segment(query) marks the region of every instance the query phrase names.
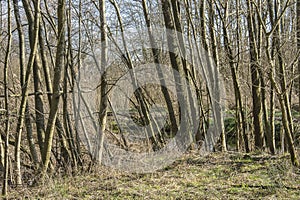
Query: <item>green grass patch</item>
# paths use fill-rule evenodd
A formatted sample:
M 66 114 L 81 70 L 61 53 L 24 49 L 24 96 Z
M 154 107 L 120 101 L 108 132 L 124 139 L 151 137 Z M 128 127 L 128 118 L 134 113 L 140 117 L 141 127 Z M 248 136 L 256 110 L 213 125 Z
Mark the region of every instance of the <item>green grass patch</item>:
M 166 169 L 149 174 L 130 174 L 104 167 L 103 166 L 91 173 L 86 173 L 70 177 L 59 177 L 46 181 L 45 185 L 41 185 L 37 187 L 11 188 L 8 197 L 13 199 L 23 197 L 29 197 L 33 199 L 288 199 L 298 199 L 300 195 L 300 169 L 294 168 L 290 163 L 288 156 L 276 156 L 252 154 L 226 153 L 215 153 L 204 157 L 194 154 L 187 154 Z

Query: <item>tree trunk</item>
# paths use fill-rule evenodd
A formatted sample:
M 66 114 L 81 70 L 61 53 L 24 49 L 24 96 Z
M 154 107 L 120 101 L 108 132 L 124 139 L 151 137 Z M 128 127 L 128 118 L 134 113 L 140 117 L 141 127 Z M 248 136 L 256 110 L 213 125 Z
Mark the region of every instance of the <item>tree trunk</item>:
M 228 6 L 227 3 L 224 12 L 224 17 L 222 17 L 222 15 L 218 7 L 219 15 L 221 18 L 223 30 L 223 37 L 225 48 L 226 54 L 229 60 L 229 64 L 231 72 L 234 90 L 235 95 L 236 107 L 236 117 L 237 123 L 236 127 L 237 137 L 237 149 L 239 152 L 240 148 L 240 145 L 241 137 L 244 139 L 245 149 L 248 154 L 250 151 L 250 147 L 249 140 L 248 136 L 246 132 L 246 122 L 245 115 L 243 109 L 241 94 L 239 85 L 238 80 L 237 68 L 238 62 L 235 62 L 235 57 L 232 49 L 229 42 L 229 37 L 227 29 L 228 15 Z M 236 0 L 237 8 L 236 7 L 237 16 L 239 16 L 239 0 Z M 241 127 L 242 135 L 240 135 L 240 124 L 238 123 L 241 123 Z M 237 23 L 237 29 L 239 28 L 239 23 Z M 239 34 L 238 29 L 237 32 L 239 38 Z M 239 49 L 237 57 L 239 57 Z
M 251 79 L 252 83 L 252 94 L 253 116 L 254 133 L 255 141 L 255 147 L 261 149 L 263 146 L 263 138 L 262 114 L 261 90 L 260 76 L 259 74 L 258 55 L 258 51 L 256 39 L 255 35 L 256 35 L 254 26 L 255 22 L 255 19 L 253 13 L 252 2 L 249 0 L 247 0 L 247 4 L 248 12 L 247 16 L 248 32 L 249 36 L 250 58 Z
M 174 77 L 176 85 L 176 90 L 178 99 L 187 104 L 183 108 L 181 104 L 180 106 L 180 133 L 185 134 L 186 137 L 190 137 L 192 143 L 191 131 L 189 133 L 188 127 L 189 121 L 194 119 L 189 119 L 191 115 L 191 111 L 190 98 L 192 98 L 187 90 L 184 85 L 185 79 L 186 81 L 186 76 L 183 63 L 180 54 L 180 50 L 178 44 L 181 42 L 177 40 L 176 29 L 174 24 L 172 20 L 173 16 L 172 15 L 170 1 L 168 0 L 161 0 L 162 5 L 162 9 L 165 25 L 166 30 L 167 28 L 167 41 L 169 50 L 169 54 L 172 68 L 178 73 L 174 73 Z
M 215 13 L 213 8 L 214 6 L 212 2 L 210 2 L 209 9 L 209 24 L 210 24 L 209 28 L 210 34 L 210 38 L 212 50 L 212 56 L 214 60 L 216 67 L 211 71 L 214 82 L 213 85 L 213 91 L 210 91 L 215 95 L 215 99 L 212 99 L 213 102 L 214 100 L 217 107 L 217 108 L 214 113 L 217 123 L 220 124 L 220 130 L 217 130 L 220 132 L 221 140 L 221 147 L 222 151 L 227 151 L 227 148 L 225 131 L 223 119 L 223 111 L 221 107 L 221 102 L 225 100 L 221 98 L 221 92 L 220 85 L 221 83 L 219 79 L 219 70 L 220 64 L 218 51 L 216 38 L 215 31 L 215 16 L 214 18 Z M 208 65 L 212 66 L 214 65 L 210 64 Z
M 22 183 L 21 168 L 20 160 L 21 162 L 20 154 L 20 150 L 22 135 L 22 131 L 24 122 L 24 118 L 28 96 L 28 90 L 30 82 L 31 74 L 32 69 L 34 64 L 35 58 L 37 52 L 38 36 L 39 25 L 40 11 L 40 0 L 37 0 L 34 4 L 35 13 L 34 18 L 34 24 L 33 29 L 28 31 L 33 31 L 33 38 L 31 46 L 31 50 L 27 66 L 25 77 L 24 84 L 22 88 L 22 97 L 20 107 L 18 113 L 18 121 L 16 130 L 16 134 L 15 139 L 16 137 L 15 148 L 15 159 L 16 183 L 17 185 L 21 185 Z M 25 12 L 29 12 L 31 9 L 28 4 L 25 4 L 28 2 L 23 3 L 25 11 Z
M 267 41 L 266 50 L 267 57 L 270 64 L 271 70 L 269 73 L 269 78 L 273 87 L 277 94 L 281 109 L 283 129 L 284 129 L 285 138 L 288 144 L 288 148 L 293 166 L 299 166 L 298 156 L 294 144 L 294 140 L 292 134 L 292 130 L 293 126 L 290 123 L 291 116 L 289 102 L 287 95 L 286 87 L 285 68 L 280 47 L 281 47 L 280 42 L 280 34 L 278 25 L 280 22 L 282 15 L 277 17 L 277 9 L 275 8 L 275 18 L 277 22 L 271 21 L 272 28 L 271 32 L 274 32 L 273 41 L 272 52 L 270 52 L 269 37 L 267 37 Z M 277 53 L 277 59 L 279 67 L 279 71 L 280 83 L 281 91 L 278 85 L 275 80 L 275 60 L 276 62 L 275 55 L 275 50 Z M 273 9 L 272 5 L 270 0 L 269 3 L 269 7 L 270 11 Z M 283 141 L 282 144 L 283 146 Z
M 5 131 L 6 137 L 5 141 L 4 162 L 3 178 L 2 195 L 5 196 L 7 195 L 8 185 L 9 162 L 9 147 L 10 127 L 10 117 L 9 104 L 8 83 L 8 67 L 10 63 L 11 49 L 12 36 L 11 27 L 11 4 L 10 0 L 8 0 L 7 3 L 8 4 L 7 11 L 8 12 L 7 17 L 7 32 L 8 36 L 6 49 L 5 56 L 3 73 L 4 83 L 4 94 L 5 98 L 4 102 L 5 112 Z
M 297 0 L 296 7 L 296 12 L 297 18 L 296 16 L 297 22 L 297 26 L 296 24 L 297 28 L 296 27 L 297 35 L 297 48 L 299 52 L 300 50 L 300 0 Z M 300 76 L 298 79 L 298 95 L 299 99 L 298 103 L 299 109 L 298 111 L 300 111 Z M 298 60 L 298 74 L 300 74 L 300 57 Z
M 158 128 L 154 127 L 156 126 L 155 121 L 151 124 L 151 117 L 149 114 L 149 110 L 148 105 L 143 95 L 142 89 L 139 87 L 134 68 L 132 61 L 132 59 L 127 47 L 127 43 L 125 39 L 124 31 L 124 27 L 119 7 L 115 1 L 116 0 L 110 0 L 111 3 L 114 7 L 115 8 L 120 26 L 121 35 L 123 46 L 124 51 L 124 55 L 123 57 L 126 64 L 129 69 L 129 71 L 132 83 L 134 88 L 137 88 L 134 94 L 137 101 L 140 106 L 138 109 L 139 112 L 142 116 L 142 121 L 143 125 L 149 125 L 149 129 L 145 130 L 147 131 L 146 135 L 149 136 L 152 144 L 152 149 L 155 150 L 160 147 L 163 143 L 163 139 L 159 132 L 159 137 L 156 137 L 154 130 Z
M 96 150 L 97 155 L 96 160 L 98 160 L 99 164 L 103 163 L 102 162 L 103 146 L 105 135 L 105 131 L 107 115 L 108 103 L 108 99 L 107 95 L 108 91 L 107 78 L 106 72 L 107 62 L 107 32 L 106 15 L 105 0 L 99 0 L 99 5 L 100 11 L 99 9 L 100 16 L 100 20 L 101 42 L 101 69 L 100 69 L 102 73 L 101 76 L 100 97 L 99 119 L 100 130 L 99 135 L 99 141 L 97 141 L 98 147 Z
M 162 86 L 165 85 L 166 85 L 165 82 L 164 76 L 160 68 L 160 55 L 159 51 L 156 47 L 155 41 L 151 25 L 151 20 L 148 13 L 148 9 L 147 7 L 146 0 L 143 0 L 142 3 L 144 15 L 146 23 L 148 30 L 148 34 L 151 46 L 152 53 L 153 55 L 156 68 Z M 173 106 L 171 97 L 168 91 L 165 87 L 161 87 L 161 90 L 164 96 L 168 110 L 171 126 L 171 133 L 176 134 L 177 130 L 178 132 L 177 122 Z
M 56 59 L 54 71 L 53 86 L 53 95 L 51 101 L 50 108 L 50 112 L 47 126 L 45 134 L 45 138 L 44 151 L 42 157 L 43 164 L 41 171 L 41 179 L 43 179 L 46 174 L 50 160 L 51 151 L 52 147 L 53 135 L 54 137 L 55 124 L 57 117 L 58 108 L 60 97 L 60 87 L 61 73 L 64 68 L 65 45 L 65 0 L 58 0 L 57 12 L 58 26 L 58 41 L 56 55 Z

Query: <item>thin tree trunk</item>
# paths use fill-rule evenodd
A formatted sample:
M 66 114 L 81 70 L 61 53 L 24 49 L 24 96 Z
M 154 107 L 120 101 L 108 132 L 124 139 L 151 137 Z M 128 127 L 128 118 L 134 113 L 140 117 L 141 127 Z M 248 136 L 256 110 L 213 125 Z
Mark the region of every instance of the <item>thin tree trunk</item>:
M 259 63 L 258 53 L 258 49 L 255 35 L 255 30 L 254 26 L 255 22 L 255 19 L 253 15 L 252 1 L 248 0 L 247 0 L 247 4 L 248 12 L 247 16 L 248 32 L 249 36 L 250 58 L 251 79 L 252 83 L 252 93 L 253 115 L 254 134 L 255 138 L 255 147 L 261 149 L 263 146 L 263 133 L 262 118 L 261 91 L 261 87 L 258 61 Z
M 34 17 L 34 23 L 33 30 L 29 30 L 29 31 L 33 31 L 33 38 L 31 47 L 32 47 L 27 66 L 25 77 L 24 84 L 22 88 L 22 97 L 20 107 L 18 113 L 18 121 L 16 130 L 16 134 L 15 139 L 16 137 L 15 148 L 15 159 L 16 183 L 17 185 L 21 185 L 22 183 L 21 168 L 20 160 L 21 162 L 20 153 L 21 139 L 23 126 L 24 122 L 24 118 L 26 107 L 28 96 L 28 90 L 30 82 L 31 74 L 32 69 L 34 64 L 35 58 L 37 52 L 38 36 L 39 25 L 40 11 L 40 1 L 38 0 L 34 3 L 35 14 Z M 23 3 L 25 11 L 30 11 L 31 9 L 28 5 Z
M 261 67 L 258 67 L 258 71 L 260 79 L 261 87 L 261 102 L 263 114 L 263 119 L 265 131 L 265 137 L 267 142 L 267 146 L 269 147 L 271 153 L 274 154 L 275 154 L 275 146 L 273 146 L 271 131 L 271 129 L 268 114 L 268 107 L 266 101 L 266 87 L 264 77 L 264 72 Z M 261 66 L 262 51 L 263 41 L 262 35 L 263 33 L 263 28 L 261 23 L 258 23 L 258 31 L 257 42 L 258 54 L 259 66 Z M 262 4 L 261 0 L 259 0 L 258 3 L 258 12 L 261 13 L 262 13 Z M 257 21 L 259 21 L 259 16 L 257 16 Z
M 191 114 L 191 110 L 190 99 L 187 99 L 193 97 L 188 97 L 189 93 L 185 87 L 183 83 L 185 82 L 186 77 L 184 68 L 180 54 L 180 50 L 178 46 L 178 41 L 176 33 L 175 34 L 176 29 L 174 24 L 172 20 L 173 16 L 172 17 L 171 6 L 169 0 L 161 0 L 162 5 L 162 9 L 165 25 L 166 30 L 167 28 L 167 41 L 169 49 L 169 54 L 172 68 L 178 73 L 174 73 L 174 77 L 176 84 L 176 90 L 178 99 L 187 104 L 183 108 L 180 104 L 180 114 L 181 118 L 180 125 L 180 133 L 185 134 L 185 136 L 190 138 L 192 143 L 193 139 L 191 136 L 191 133 L 187 127 L 190 119 Z
M 44 105 L 42 97 L 42 89 L 40 84 L 42 79 L 41 78 L 40 71 L 41 69 L 39 56 L 36 56 L 36 60 L 33 67 L 33 78 L 34 82 L 35 100 L 35 107 L 36 123 L 37 135 L 39 143 L 40 151 L 41 152 L 43 152 L 43 146 L 45 134 L 45 128 L 44 109 Z
M 67 60 L 66 66 L 64 71 L 63 96 L 63 121 L 64 129 L 66 132 L 67 141 L 69 148 L 72 160 L 72 170 L 76 172 L 78 168 L 78 164 L 81 165 L 81 162 L 80 157 L 77 150 L 78 150 L 76 146 L 76 141 L 70 120 L 70 116 L 68 112 L 68 99 L 69 101 L 68 92 L 68 79 L 71 79 L 69 85 L 70 83 L 71 92 L 73 89 L 74 81 L 72 71 L 74 68 L 74 61 L 72 45 L 72 37 L 71 39 L 72 31 L 72 15 L 71 11 L 68 11 L 67 25 L 68 39 L 68 55 L 66 56 Z M 69 2 L 69 8 L 73 7 L 72 6 L 72 2 L 70 0 Z M 69 76 L 68 72 L 69 68 L 71 71 L 71 78 Z
M 138 87 L 138 84 L 134 70 L 134 68 L 131 57 L 129 50 L 128 52 L 127 43 L 124 34 L 124 26 L 122 20 L 121 14 L 118 6 L 115 0 L 110 0 L 111 3 L 114 7 L 115 8 L 120 26 L 121 35 L 123 46 L 125 53 L 125 54 L 124 58 L 127 65 L 130 70 L 129 71 L 132 82 L 134 88 L 137 88 L 134 94 L 140 106 L 139 111 L 142 115 L 142 121 L 144 125 L 149 125 L 149 129 L 147 129 L 147 135 L 152 137 L 149 138 L 152 142 L 153 148 L 154 151 L 157 147 L 159 148 L 162 143 L 163 143 L 161 135 L 157 138 L 154 132 L 155 127 L 154 129 L 155 124 L 151 123 L 150 118 L 151 120 L 151 116 L 149 114 L 149 109 L 147 103 L 144 98 L 143 95 L 141 88 Z
M 151 20 L 148 13 L 148 9 L 147 7 L 146 0 L 143 0 L 142 3 L 144 15 L 146 23 L 148 30 L 148 34 L 150 41 L 152 53 L 153 55 L 156 68 L 162 86 L 165 85 L 166 85 L 165 82 L 164 76 L 161 70 L 159 65 L 160 63 L 160 55 L 159 51 L 156 47 L 155 41 L 152 30 L 151 24 Z M 161 90 L 164 96 L 168 110 L 171 126 L 171 132 L 174 134 L 178 131 L 177 122 L 174 110 L 172 103 L 172 100 L 168 91 L 165 87 L 161 87 Z
M 42 65 L 43 69 L 45 84 L 47 92 L 47 97 L 50 107 L 51 103 L 52 96 L 53 91 L 53 87 L 51 81 L 50 71 L 48 61 L 46 54 L 45 44 L 44 40 L 43 31 L 42 27 L 40 25 L 39 38 L 39 44 L 41 56 Z M 62 152 L 63 152 L 63 157 L 66 162 L 71 157 L 69 149 L 67 148 L 67 144 L 64 132 L 64 128 L 61 122 L 57 117 L 55 123 L 55 124 L 61 145 L 60 147 Z M 44 138 L 42 137 L 44 134 L 40 135 L 38 135 L 40 148 L 44 150 Z M 47 43 L 47 47 L 51 44 Z M 42 150 L 40 151 L 43 152 Z
M 102 73 L 101 78 L 100 99 L 99 118 L 100 132 L 98 133 L 99 135 L 99 141 L 97 152 L 98 156 L 96 158 L 100 165 L 102 162 L 103 146 L 105 135 L 105 130 L 107 118 L 108 100 L 107 94 L 108 92 L 107 77 L 106 73 L 107 57 L 107 34 L 106 27 L 107 29 L 106 19 L 106 15 L 105 0 L 99 0 L 99 5 L 100 11 L 99 9 L 100 16 L 100 20 L 101 42 L 101 69 L 100 69 Z
M 2 191 L 2 195 L 5 196 L 7 195 L 8 185 L 9 162 L 9 147 L 10 127 L 10 117 L 9 104 L 8 83 L 8 67 L 10 62 L 11 46 L 12 39 L 11 26 L 11 4 L 10 0 L 8 0 L 7 3 L 8 5 L 7 10 L 8 14 L 7 19 L 8 27 L 7 31 L 8 35 L 8 38 L 6 50 L 4 64 L 4 68 L 3 73 L 4 77 L 4 94 L 5 98 L 4 102 L 5 110 L 5 132 L 6 136 L 5 143 L 4 162 L 3 181 Z
M 274 56 L 274 50 L 276 50 L 278 55 L 280 50 L 280 40 L 278 40 L 280 35 L 279 31 L 278 26 L 279 23 L 275 24 L 275 23 L 271 21 L 272 25 L 272 32 L 274 32 L 272 51 L 272 53 L 270 52 L 269 37 L 267 37 L 266 52 L 267 57 L 271 68 L 271 70 L 269 73 L 269 78 L 272 85 L 277 94 L 281 109 L 283 129 L 284 129 L 285 138 L 288 144 L 288 148 L 290 155 L 292 163 L 295 166 L 299 166 L 299 163 L 297 153 L 294 144 L 291 127 L 292 127 L 289 123 L 289 116 L 290 114 L 289 107 L 287 107 L 288 101 L 289 103 L 286 93 L 285 76 L 285 72 L 284 65 L 282 59 L 279 54 L 277 57 L 278 59 L 279 71 L 284 73 L 280 74 L 280 82 L 281 90 L 280 90 L 278 85 L 275 81 L 275 62 L 276 60 Z M 275 13 L 275 19 L 279 21 L 281 17 L 277 17 L 276 10 Z M 270 1 L 269 4 L 269 9 L 272 8 L 270 4 Z
M 272 84 L 271 83 L 270 90 L 270 140 L 269 142 L 271 153 L 274 146 L 274 153 L 276 149 L 275 140 L 275 97 L 274 90 L 275 90 Z M 268 7 L 270 19 L 272 25 L 274 28 L 275 22 L 274 16 L 275 17 L 276 17 L 274 11 L 273 4 L 271 0 L 268 0 Z M 275 54 L 275 47 L 274 49 L 275 41 L 274 36 L 272 36 L 272 45 L 271 49 L 270 58 L 272 60 L 274 60 Z M 275 75 L 275 68 L 272 68 L 270 73 L 272 73 L 272 77 L 276 76 Z M 270 44 L 269 43 L 269 38 L 267 38 L 267 44 Z M 268 48 L 269 45 L 267 45 Z
M 17 0 L 13 0 L 14 9 L 14 13 L 17 26 L 18 35 L 19 41 L 19 52 L 20 72 L 20 82 L 21 88 L 23 87 L 25 78 L 25 72 L 24 74 L 25 64 L 25 43 L 23 30 L 21 22 L 19 7 L 18 2 Z M 28 103 L 26 103 L 25 114 L 25 123 L 26 127 L 27 137 L 32 158 L 35 165 L 36 166 L 37 166 L 38 160 L 35 144 L 32 134 L 33 132 L 29 108 Z M 27 15 L 28 20 L 30 25 L 30 29 L 32 29 L 32 25 L 34 24 L 34 20 L 32 15 Z
M 240 114 L 242 125 L 243 140 L 245 145 L 245 149 L 248 154 L 250 151 L 251 144 L 250 143 L 248 134 L 247 130 L 247 126 L 248 124 L 246 120 L 246 112 L 244 112 L 243 105 L 243 103 L 240 90 L 239 87 L 239 85 L 236 85 L 237 91 L 238 109 Z M 237 24 L 237 40 L 238 50 L 237 54 L 238 61 L 237 59 L 236 69 L 237 73 L 239 68 L 239 64 L 241 60 L 240 58 L 241 56 L 241 48 L 239 44 L 240 39 L 242 34 L 241 35 L 240 18 L 240 0 L 236 0 L 236 6 Z M 247 108 L 247 104 L 246 104 L 245 108 L 246 110 Z M 238 77 L 235 79 L 238 80 Z
M 297 18 L 296 16 L 297 22 L 296 28 L 297 34 L 297 48 L 299 52 L 300 50 L 300 0 L 297 0 L 296 7 L 296 12 Z M 298 82 L 298 95 L 299 99 L 298 103 L 299 109 L 298 111 L 300 111 L 300 77 L 299 75 Z M 298 60 L 298 74 L 300 74 L 300 57 Z
M 191 7 L 190 5 L 190 1 L 186 0 L 185 3 L 187 22 L 188 40 L 190 48 L 190 57 L 193 68 L 191 70 L 190 74 L 189 74 L 196 89 L 197 100 L 199 108 L 198 113 L 199 111 L 200 117 L 199 127 L 195 135 L 195 138 L 196 144 L 200 144 L 202 142 L 207 131 L 207 124 L 208 118 L 206 118 L 206 112 L 204 108 L 203 99 L 203 94 L 201 88 L 201 83 L 200 81 L 200 85 L 197 80 L 197 76 L 198 76 L 195 66 L 195 61 L 194 54 L 199 52 L 197 52 L 193 51 L 193 47 L 194 43 L 193 40 L 194 38 L 194 42 L 196 38 L 196 29 L 194 23 L 192 19 L 191 13 L 189 9 Z M 198 10 L 195 10 L 195 14 L 199 19 L 199 15 L 197 11 Z M 193 1 L 194 5 L 196 5 L 196 1 Z M 201 23 L 204 23 L 203 19 Z M 193 39 L 192 38 L 193 35 Z
M 58 108 L 60 97 L 60 87 L 61 73 L 64 68 L 65 46 L 65 0 L 58 0 L 57 12 L 58 22 L 58 42 L 56 54 L 56 59 L 54 71 L 53 86 L 53 95 L 51 101 L 49 118 L 45 134 L 45 142 L 44 151 L 42 157 L 43 165 L 41 171 L 41 179 L 43 179 L 46 174 L 50 160 L 51 151 L 52 147 L 53 135 L 54 137 L 55 124 L 57 117 Z
M 195 67 L 189 65 L 191 64 L 187 62 L 186 47 L 185 41 L 183 35 L 181 14 L 180 11 L 180 4 L 178 0 L 171 0 L 172 10 L 174 20 L 174 24 L 177 32 L 177 38 L 179 45 L 178 44 L 180 54 L 181 56 L 181 61 L 184 73 L 185 73 L 185 80 L 186 78 L 188 84 L 192 86 L 192 78 L 190 72 L 191 71 L 190 67 Z M 196 114 L 197 116 L 196 107 L 196 99 L 193 98 L 193 95 L 190 87 L 187 87 L 187 98 L 189 107 L 188 110 L 189 115 L 193 124 L 197 124 L 196 120 L 198 120 Z M 190 137 L 194 137 L 195 136 L 191 135 Z M 189 134 L 194 134 L 195 133 L 191 133 Z
M 209 15 L 210 27 L 209 25 L 210 36 L 212 51 L 212 55 L 214 59 L 216 67 L 212 72 L 214 83 L 213 84 L 213 91 L 212 91 L 216 98 L 211 101 L 215 101 L 217 108 L 213 114 L 214 114 L 218 124 L 220 124 L 220 130 L 217 130 L 220 132 L 221 140 L 221 145 L 222 151 L 227 151 L 227 148 L 225 131 L 223 119 L 223 112 L 222 107 L 221 109 L 223 99 L 221 99 L 220 88 L 220 82 L 218 72 L 219 74 L 219 68 L 220 64 L 216 38 L 215 31 L 215 24 L 214 19 L 215 21 L 214 15 L 215 15 L 212 2 L 210 2 L 209 9 Z M 214 65 L 208 64 L 212 67 Z
M 234 90 L 236 102 L 236 116 L 237 124 L 236 128 L 237 134 L 237 149 L 239 152 L 240 148 L 240 145 L 241 137 L 243 138 L 246 152 L 249 153 L 250 151 L 250 147 L 249 140 L 248 136 L 246 132 L 246 122 L 245 115 L 243 109 L 240 88 L 238 81 L 237 68 L 238 62 L 235 63 L 233 51 L 230 45 L 229 41 L 229 37 L 227 29 L 228 13 L 228 7 L 227 3 L 224 12 L 224 16 L 223 18 L 219 8 L 217 8 L 219 12 L 219 15 L 223 24 L 223 37 L 225 48 L 226 54 L 229 59 L 229 64 L 231 72 Z M 239 0 L 236 0 L 237 8 L 236 7 L 237 16 L 239 16 Z M 241 123 L 242 136 L 240 133 L 239 129 L 240 125 L 239 123 Z M 237 29 L 240 28 L 239 27 L 239 23 L 237 23 Z M 239 39 L 239 34 L 238 30 L 237 30 L 237 34 Z M 238 54 L 240 53 L 238 49 Z M 237 20 L 239 20 L 238 17 Z

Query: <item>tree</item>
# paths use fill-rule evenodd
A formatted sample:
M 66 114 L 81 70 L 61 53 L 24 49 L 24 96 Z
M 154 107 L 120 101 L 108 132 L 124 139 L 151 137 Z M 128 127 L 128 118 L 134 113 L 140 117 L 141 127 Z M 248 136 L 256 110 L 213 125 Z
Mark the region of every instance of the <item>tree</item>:
M 31 50 L 26 70 L 24 84 L 22 88 L 22 97 L 18 115 L 18 121 L 16 130 L 16 134 L 15 139 L 16 137 L 15 148 L 15 160 L 16 182 L 17 186 L 22 184 L 21 167 L 20 149 L 21 143 L 22 130 L 24 122 L 24 115 L 26 110 L 26 106 L 28 98 L 28 89 L 29 87 L 32 70 L 34 64 L 35 58 L 37 52 L 38 36 L 39 25 L 40 11 L 40 1 L 38 0 L 34 2 L 35 15 L 34 16 L 34 23 L 32 29 L 28 30 L 33 32 L 33 38 L 31 42 Z M 25 0 L 23 2 L 25 11 L 29 12 L 31 9 L 27 1 Z
M 57 8 L 58 28 L 58 39 L 56 55 L 56 59 L 54 71 L 53 86 L 53 93 L 50 106 L 50 112 L 46 130 L 45 135 L 45 143 L 44 152 L 42 152 L 42 158 L 43 164 L 41 169 L 42 181 L 46 174 L 50 160 L 51 151 L 52 147 L 53 135 L 54 137 L 55 124 L 57 116 L 59 102 L 61 94 L 60 87 L 61 74 L 65 64 L 64 62 L 65 56 L 65 8 L 66 0 L 58 0 Z
M 297 22 L 297 29 L 296 27 L 297 33 L 297 48 L 299 52 L 300 50 L 300 0 L 297 0 L 296 3 L 296 12 L 297 18 L 296 16 Z M 298 79 L 298 94 L 300 94 L 300 77 Z M 298 74 L 300 74 L 300 60 L 298 60 Z M 300 95 L 299 96 L 299 100 L 298 105 L 299 103 L 299 110 L 300 108 Z
M 8 21 L 7 34 L 8 32 L 7 46 L 5 56 L 3 73 L 4 77 L 4 85 L 5 105 L 5 131 L 6 137 L 5 142 L 4 163 L 3 183 L 2 192 L 3 197 L 7 194 L 8 186 L 9 163 L 9 148 L 10 128 L 10 117 L 9 104 L 8 83 L 8 67 L 10 63 L 11 45 L 12 40 L 11 19 L 11 4 L 10 0 L 7 1 L 8 8 L 7 6 L 8 16 Z
M 108 90 L 106 73 L 107 59 L 107 32 L 106 15 L 105 0 L 99 0 L 100 25 L 101 35 L 101 67 L 100 71 L 102 72 L 101 79 L 100 99 L 99 120 L 99 124 L 101 128 L 99 138 L 99 149 L 97 149 L 98 153 L 97 151 L 98 156 L 96 158 L 99 162 L 99 164 L 101 164 L 103 149 L 103 144 L 105 136 L 104 132 L 105 130 L 106 125 L 106 121 L 108 106 Z
M 263 147 L 263 138 L 264 138 L 262 122 L 262 112 L 261 89 L 261 85 L 259 71 L 259 59 L 257 41 L 256 36 L 257 32 L 255 28 L 256 21 L 254 17 L 252 1 L 248 0 L 247 1 L 247 6 L 248 10 L 247 13 L 248 35 L 249 33 L 250 61 L 251 77 L 252 85 L 252 93 L 253 115 L 254 134 L 255 138 L 255 145 L 258 149 Z
M 160 55 L 161 57 L 159 50 L 156 48 L 157 44 L 155 44 L 155 40 L 153 34 L 153 32 L 151 24 L 151 20 L 149 16 L 146 0 L 143 0 L 142 2 L 144 17 L 146 22 L 149 39 L 151 44 L 151 48 L 153 56 L 154 61 L 156 64 L 156 69 L 161 82 L 161 86 L 166 85 L 165 82 L 164 75 L 161 70 L 159 64 L 161 63 L 160 60 Z M 174 133 L 176 133 L 178 129 L 177 124 L 177 122 L 172 102 L 170 95 L 168 91 L 165 87 L 161 87 L 161 90 L 164 96 L 168 110 L 170 121 L 171 126 L 172 128 L 171 132 Z
M 241 137 L 243 138 L 246 152 L 249 153 L 250 151 L 250 147 L 249 140 L 248 136 L 246 132 L 246 123 L 245 114 L 243 110 L 242 100 L 241 96 L 240 85 L 238 81 L 238 75 L 237 71 L 239 63 L 239 59 L 236 63 L 235 58 L 235 57 L 239 58 L 240 57 L 239 46 L 237 51 L 237 55 L 234 55 L 233 49 L 232 48 L 230 44 L 228 30 L 227 31 L 228 23 L 228 3 L 227 1 L 223 7 L 222 3 L 221 6 L 224 10 L 222 14 L 219 6 L 217 6 L 217 10 L 221 19 L 223 32 L 223 37 L 225 49 L 226 54 L 229 60 L 229 64 L 233 83 L 235 98 L 236 114 L 237 126 L 236 124 L 237 146 L 237 151 L 239 151 L 241 147 L 240 140 L 241 142 Z M 239 0 L 236 0 L 236 17 L 237 15 L 236 23 L 237 29 L 236 36 L 237 34 L 237 39 L 238 41 L 240 37 L 239 28 L 240 24 L 239 23 Z M 241 136 L 240 129 L 242 133 L 242 135 Z

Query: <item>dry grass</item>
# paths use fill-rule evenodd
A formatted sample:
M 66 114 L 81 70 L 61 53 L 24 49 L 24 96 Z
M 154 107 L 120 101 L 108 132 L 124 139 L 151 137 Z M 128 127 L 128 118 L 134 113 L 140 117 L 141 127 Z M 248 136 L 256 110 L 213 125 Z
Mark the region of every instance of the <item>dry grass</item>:
M 103 167 L 95 172 L 77 175 L 72 177 L 57 177 L 47 181 L 45 185 L 34 187 L 27 187 L 15 189 L 11 187 L 9 198 L 50 199 L 299 199 L 300 195 L 300 170 L 291 166 L 288 156 L 280 156 L 258 155 L 254 154 L 248 155 L 233 153 L 215 153 L 205 157 L 200 157 L 194 153 L 189 153 L 174 163 L 166 169 L 150 174 L 130 174 Z

